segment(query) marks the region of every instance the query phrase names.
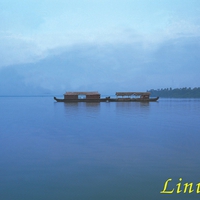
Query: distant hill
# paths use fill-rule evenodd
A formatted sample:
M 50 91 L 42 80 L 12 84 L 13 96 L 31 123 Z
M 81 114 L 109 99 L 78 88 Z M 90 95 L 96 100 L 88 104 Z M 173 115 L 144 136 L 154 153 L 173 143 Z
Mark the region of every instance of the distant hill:
M 200 87 L 191 88 L 189 87 L 187 87 L 182 88 L 176 88 L 174 89 L 170 88 L 158 89 L 156 90 L 154 89 L 149 90 L 147 91 L 151 93 L 151 96 L 157 96 L 167 98 L 200 98 Z

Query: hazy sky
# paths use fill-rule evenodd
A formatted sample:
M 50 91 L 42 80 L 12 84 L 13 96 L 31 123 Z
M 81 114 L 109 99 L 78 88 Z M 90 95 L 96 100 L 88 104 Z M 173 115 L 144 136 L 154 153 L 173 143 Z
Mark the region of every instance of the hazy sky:
M 73 90 L 97 90 L 102 93 L 114 93 L 118 91 L 141 91 L 153 88 L 172 87 L 191 87 L 200 86 L 200 81 L 199 77 L 200 71 L 200 0 L 70 0 L 0 0 L 0 95 L 10 93 L 39 93 L 47 91 L 60 93 Z

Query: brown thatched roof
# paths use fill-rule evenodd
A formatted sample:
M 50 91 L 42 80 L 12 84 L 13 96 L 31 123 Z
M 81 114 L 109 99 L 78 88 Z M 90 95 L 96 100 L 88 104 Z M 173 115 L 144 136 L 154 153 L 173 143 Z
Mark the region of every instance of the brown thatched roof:
M 116 96 L 130 96 L 134 95 L 137 96 L 146 95 L 150 95 L 150 92 L 116 92 Z
M 66 92 L 65 95 L 101 95 L 99 93 L 95 91 L 96 92 Z

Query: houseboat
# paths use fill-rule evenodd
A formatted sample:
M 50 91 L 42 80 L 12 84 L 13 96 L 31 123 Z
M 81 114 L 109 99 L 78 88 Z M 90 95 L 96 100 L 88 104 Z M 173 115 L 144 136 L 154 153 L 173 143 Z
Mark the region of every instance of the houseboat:
M 96 92 L 66 92 L 63 99 L 59 99 L 55 97 L 53 98 L 58 102 L 64 102 L 68 103 L 73 102 L 154 102 L 158 100 L 160 98 L 158 97 L 154 98 L 150 98 L 150 92 L 116 92 L 116 98 L 111 98 L 110 96 L 103 98 L 101 98 L 101 96 L 98 92 L 94 91 Z

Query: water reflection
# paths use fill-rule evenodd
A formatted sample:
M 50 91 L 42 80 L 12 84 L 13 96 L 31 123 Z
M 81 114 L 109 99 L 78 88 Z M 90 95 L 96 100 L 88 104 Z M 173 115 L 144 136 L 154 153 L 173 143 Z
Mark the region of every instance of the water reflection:
M 64 103 L 63 106 L 64 104 L 64 109 L 66 113 L 64 114 L 69 115 L 76 115 L 74 116 L 81 115 L 86 115 L 85 117 L 87 118 L 88 116 L 92 116 L 100 112 L 101 103 L 90 103 L 80 102 L 78 103 Z
M 119 107 L 127 108 L 134 107 L 138 107 L 149 106 L 149 102 L 116 102 L 116 106 Z

